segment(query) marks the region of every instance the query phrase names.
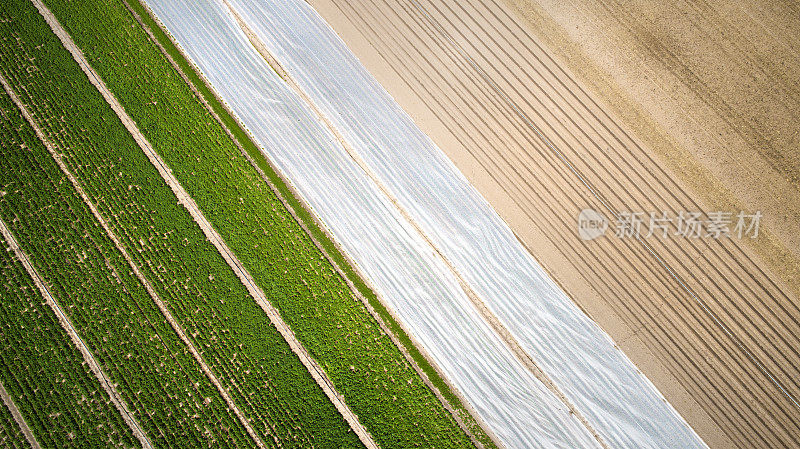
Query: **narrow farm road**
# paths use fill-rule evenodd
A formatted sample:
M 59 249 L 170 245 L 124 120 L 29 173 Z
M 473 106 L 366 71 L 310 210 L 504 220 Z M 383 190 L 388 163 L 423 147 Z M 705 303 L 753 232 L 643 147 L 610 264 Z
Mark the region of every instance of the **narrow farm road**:
M 252 277 L 197 206 L 195 202 L 177 180 L 170 169 L 153 148 L 121 105 L 86 59 L 82 52 L 52 13 L 40 0 L 31 0 L 70 53 L 120 119 L 126 128 L 179 200 L 236 274 L 265 313 L 315 380 L 368 449 L 379 448 L 367 430 L 360 423 L 357 416 L 351 411 L 322 368 L 308 353 L 274 307 L 269 302 L 264 293 L 257 285 Z M 92 205 L 93 212 L 129 263 L 139 279 L 145 286 L 167 319 L 189 348 L 207 375 L 217 387 L 229 406 L 237 415 L 255 442 L 263 448 L 264 444 L 256 434 L 247 420 L 219 382 L 156 293 Z M 86 197 L 82 195 L 87 204 L 91 204 Z

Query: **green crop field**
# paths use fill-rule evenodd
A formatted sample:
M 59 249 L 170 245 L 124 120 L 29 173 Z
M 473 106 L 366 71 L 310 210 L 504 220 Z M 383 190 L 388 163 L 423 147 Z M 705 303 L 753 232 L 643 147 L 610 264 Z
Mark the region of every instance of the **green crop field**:
M 132 446 L 136 440 L 98 380 L 85 363 L 81 354 L 71 341 L 21 263 L 8 248 L 7 242 L 0 236 L 0 270 L 4 274 L 0 280 L 0 320 L 3 324 L 0 330 L 0 379 L 41 444 L 50 447 L 86 447 L 101 443 L 111 446 Z M 6 439 L 20 440 L 23 435 L 5 434 Z M 16 427 L 13 419 L 9 424 Z M 2 104 L 4 111 L 8 104 Z
M 64 156 L 64 161 L 113 229 L 187 334 L 265 442 L 291 446 L 357 447 L 359 442 L 268 319 L 186 211 L 177 205 L 177 199 L 98 92 L 52 34 L 41 33 L 47 28 L 42 19 L 31 14 L 32 22 L 17 32 L 16 59 L 4 58 L 1 69 L 6 77 L 16 79 L 14 87 L 35 116 L 71 116 L 68 127 L 63 123 L 43 121 L 42 129 Z M 29 61 L 45 61 L 49 64 L 25 64 Z M 118 137 L 109 140 L 109 133 Z
M 51 290 L 97 359 L 152 439 L 174 445 L 236 447 L 251 446 L 244 430 L 164 319 L 109 238 L 105 235 L 46 149 L 3 91 L 0 96 L 4 117 L 2 166 L 7 168 L 0 173 L 0 184 L 4 193 L 0 200 L 0 214 Z
M 121 2 L 91 2 L 47 1 L 50 7 L 153 146 L 262 288 L 304 345 L 325 369 L 339 391 L 381 445 L 467 446 L 471 443 L 378 325 L 327 262 L 262 179 L 153 44 Z M 98 30 L 122 30 L 112 33 L 99 33 Z
M 5 90 L 0 90 L 1 140 L 0 215 L 36 268 L 155 447 L 254 447 L 257 439 L 270 447 L 363 447 L 361 442 L 230 267 L 178 199 L 128 131 L 30 1 L 14 0 L 0 11 L 0 72 L 85 193 L 83 198 Z M 444 383 L 293 196 L 260 153 L 137 2 L 48 0 L 47 4 L 126 111 L 239 260 L 380 447 L 471 447 L 469 438 L 429 388 L 271 188 L 275 186 L 318 241 L 368 300 L 482 442 L 492 445 Z M 139 444 L 18 261 L 7 250 L 0 259 L 3 326 L 0 338 L 0 376 L 42 447 L 127 447 Z M 134 8 L 190 78 L 194 86 L 187 85 L 127 8 Z M 28 445 L 6 408 L 0 440 Z M 190 88 L 198 88 L 222 119 L 219 123 Z M 240 412 L 259 438 L 252 438 L 236 413 Z M 215 377 L 234 404 L 230 406 L 214 384 Z M 107 224 L 107 232 L 90 209 L 90 203 Z M 159 298 L 168 312 L 158 309 Z

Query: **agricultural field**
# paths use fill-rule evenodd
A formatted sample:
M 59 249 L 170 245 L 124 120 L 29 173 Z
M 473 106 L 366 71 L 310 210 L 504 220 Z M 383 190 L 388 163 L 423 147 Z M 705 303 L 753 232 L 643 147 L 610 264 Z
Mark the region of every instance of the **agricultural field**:
M 117 117 L 31 3 L 17 2 L 2 12 L 0 74 L 43 135 L 40 140 L 8 97 L 8 117 L 15 117 L 26 140 L 10 132 L 3 135 L 3 166 L 15 168 L 4 172 L 1 215 L 32 260 L 65 308 L 154 445 L 235 446 L 359 447 L 359 441 L 230 268 L 184 208 Z M 134 120 L 256 279 L 311 354 L 318 361 L 382 447 L 404 447 L 415 442 L 427 447 L 469 447 L 468 438 L 351 290 L 227 134 L 173 69 L 120 2 L 116 9 L 87 6 L 80 18 L 130 21 L 132 35 L 110 34 L 101 38 L 108 54 L 95 53 L 73 28 L 70 33 Z M 105 290 L 129 297 L 116 299 L 140 310 L 114 309 L 152 326 L 146 345 L 135 349 L 104 334 L 121 335 L 112 322 L 105 328 L 91 328 L 91 314 L 101 296 L 113 305 L 114 295 L 98 295 Z M 154 384 L 149 371 L 134 366 L 162 367 L 161 388 L 174 385 L 167 395 L 157 388 L 137 388 L 138 381 Z M 169 350 L 172 361 L 148 362 L 144 351 Z M 233 400 L 228 402 L 209 379 L 205 363 Z M 54 234 L 59 227 L 45 213 L 56 213 L 60 226 L 68 226 L 74 233 Z M 58 242 L 55 248 L 32 245 L 31 241 Z M 126 369 L 135 369 L 137 376 L 121 381 Z M 131 53 L 133 38 L 145 54 Z M 102 446 L 99 435 L 81 435 Z M 258 436 L 241 424 L 240 412 Z M 77 273 L 92 273 L 91 282 L 85 281 Z M 47 262 L 59 257 L 67 259 L 62 265 Z M 62 17 L 65 27 L 81 25 Z M 127 30 L 107 23 L 101 29 Z M 51 143 L 57 159 L 42 143 Z M 99 39 L 86 27 L 87 38 Z M 117 360 L 122 350 L 127 363 Z M 131 324 L 124 330 L 138 332 Z
M 3 92 L 5 124 L 12 125 L 4 130 L 2 164 L 12 169 L 2 171 L 3 196 L 0 200 L 0 215 L 37 270 L 47 282 L 52 295 L 57 299 L 123 399 L 157 446 L 176 444 L 199 446 L 212 444 L 224 447 L 247 447 L 247 435 L 176 335 L 163 318 L 112 242 L 103 232 L 35 133 Z
M 158 43 L 166 54 L 203 98 L 221 123 L 231 134 L 263 176 L 271 184 L 286 206 L 336 265 L 361 296 L 364 297 L 415 362 L 449 403 L 457 408 L 463 419 L 467 421 L 484 443 L 492 444 L 464 407 L 445 381 L 414 344 L 408 335 L 378 298 L 375 293 L 356 272 L 327 233 L 323 231 L 319 224 L 305 206 L 301 203 L 282 177 L 278 175 L 246 131 L 239 124 L 203 80 L 195 66 L 188 62 L 183 54 L 144 6 L 140 0 L 132 0 L 126 5 Z
M 428 446 L 460 446 L 469 444 L 468 439 L 373 318 L 278 200 L 268 185 L 174 71 L 121 3 L 104 3 L 102 7 L 89 5 L 77 15 L 66 3 L 48 2 L 90 61 L 197 204 L 258 283 L 306 348 L 325 370 L 333 383 L 379 444 L 390 446 L 412 444 L 416 441 Z M 130 33 L 99 36 L 96 29 L 121 29 Z M 129 21 L 130 26 L 119 27 L 119 20 Z M 400 405 L 387 409 L 385 404 L 396 402 Z
M 285 445 L 360 445 L 344 423 L 275 329 L 270 327 L 266 316 L 185 211 L 179 208 L 177 200 L 131 137 L 65 50 L 61 49 L 52 34 L 40 33 L 50 39 L 36 39 L 37 24 L 43 32 L 46 26 L 40 18 L 18 32 L 20 47 L 14 49 L 19 58 L 3 60 L 3 75 L 17 80 L 13 89 L 24 93 L 22 100 L 35 116 L 71 116 L 70 125 L 82 131 L 63 130 L 61 123 L 43 123 L 43 131 L 61 152 L 66 165 L 120 239 L 124 247 L 171 311 L 177 322 L 250 420 L 263 441 L 275 440 Z M 53 65 L 26 66 L 25 60 L 43 61 L 46 53 Z M 112 141 L 107 138 L 108 132 L 115 132 L 118 138 Z M 93 116 L 98 114 L 105 123 L 102 128 Z
M 578 51 L 548 48 L 554 41 L 586 46 L 577 30 L 564 35 L 543 17 L 554 10 L 543 0 L 10 0 L 0 12 L 0 447 L 455 449 L 562 447 L 581 449 L 778 448 L 800 439 L 797 369 L 797 304 L 767 267 L 791 270 L 773 260 L 763 265 L 747 251 L 784 245 L 787 233 L 764 230 L 758 244 L 701 234 L 680 242 L 625 234 L 617 208 L 642 203 L 664 211 L 704 202 L 669 179 L 676 162 L 651 156 L 651 127 L 617 120 L 598 96 L 597 74 L 583 66 L 576 77 L 553 55 Z M 592 212 L 592 236 L 585 236 L 585 213 Z M 791 79 L 781 71 L 767 71 L 778 82 Z M 671 223 L 687 232 L 684 213 Z M 766 217 L 774 225 L 775 206 L 769 204 Z

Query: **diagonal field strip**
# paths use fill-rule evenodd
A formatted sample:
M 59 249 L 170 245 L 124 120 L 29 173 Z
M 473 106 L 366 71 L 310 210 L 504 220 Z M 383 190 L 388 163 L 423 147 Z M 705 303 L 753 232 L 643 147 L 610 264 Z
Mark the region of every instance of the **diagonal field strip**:
M 179 325 L 149 282 L 124 248 L 121 242 L 111 229 L 94 204 L 88 197 L 80 184 L 67 168 L 60 156 L 35 122 L 27 109 L 19 100 L 19 99 L 1 75 L 0 80 L 14 101 L 55 160 L 60 168 L 71 182 L 78 193 L 105 231 L 108 236 L 125 259 L 138 279 L 143 285 L 162 313 L 192 354 L 206 375 L 219 391 L 226 403 L 234 411 L 258 446 L 263 449 L 265 446 L 255 433 L 247 420 L 230 397 L 215 375 L 206 364 L 199 352 L 189 340 L 184 331 Z M 135 430 L 139 430 L 144 435 L 137 423 Z M 144 447 L 153 447 L 149 443 Z M 127 411 L 124 416 L 131 413 Z
M 324 256 L 345 283 L 354 296 L 360 300 L 381 329 L 386 334 L 419 376 L 478 449 L 486 447 L 475 436 L 472 430 L 459 412 L 443 394 L 417 362 L 404 344 L 345 272 L 339 264 L 319 240 L 277 187 L 242 145 L 193 82 L 154 34 L 150 28 L 126 0 L 121 0 L 128 10 L 195 95 L 209 113 L 219 124 L 285 208 L 306 234 L 314 245 Z M 409 338 L 427 361 L 431 364 L 451 391 L 468 411 L 495 445 L 503 447 L 498 439 L 460 392 L 441 374 L 441 370 L 422 345 L 404 328 Z M 172 40 L 172 36 L 146 4 L 142 5 L 162 31 Z M 329 234 L 331 241 L 350 263 L 358 270 L 357 266 L 346 252 Z M 255 140 L 249 130 L 232 111 L 228 110 L 239 126 Z M 211 84 L 198 68 L 197 73 L 211 91 L 218 95 Z M 313 212 L 312 217 L 323 232 L 328 233 L 327 229 Z M 287 187 L 298 199 L 300 195 L 288 181 Z M 173 40 L 173 44 L 182 51 L 180 44 Z M 363 275 L 364 282 L 369 282 Z M 229 107 L 224 102 L 224 108 Z
M 176 179 L 169 168 L 155 151 L 134 122 L 88 62 L 81 51 L 50 11 L 40 0 L 31 0 L 66 48 L 117 115 L 126 128 L 179 200 L 215 247 L 234 271 L 256 301 L 264 311 L 312 376 L 367 448 L 378 448 L 368 431 L 360 423 L 356 415 L 351 411 L 317 362 L 313 360 L 277 311 L 269 302 L 264 293 L 256 284 L 253 278 L 229 248 L 222 238 L 205 217 L 194 201 Z M 202 360 L 201 365 L 214 382 L 256 442 L 263 448 L 262 443 L 246 420 Z M 129 261 L 132 267 L 161 308 L 163 304 L 119 244 L 118 240 L 114 238 L 119 248 Z M 179 326 L 176 330 L 195 355 L 196 351 Z M 173 325 L 177 325 L 164 307 L 162 310 Z M 112 235 L 111 230 L 107 229 L 108 234 Z
M 2 383 L 0 381 L 0 396 L 5 404 L 7 406 L 13 417 L 15 422 L 17 423 L 25 437 L 33 449 L 40 449 L 41 447 L 35 438 L 30 428 L 19 410 Z M 5 237 L 7 229 L 0 218 L 0 228 L 2 228 Z M 12 240 L 8 239 L 6 240 L 10 242 Z
M 339 130 L 271 53 L 259 38 L 248 26 L 239 14 L 227 0 L 222 0 L 250 42 L 258 52 L 296 94 L 300 97 L 334 136 L 347 153 L 375 184 L 391 203 L 417 232 L 453 274 L 464 292 L 484 319 L 501 338 L 514 354 L 533 375 L 547 387 L 581 423 L 602 447 L 608 448 L 608 445 L 588 420 L 526 351 L 472 288 L 452 263 L 441 251 L 397 199 L 389 189 L 350 145 Z
M 57 317 L 59 322 L 68 334 L 81 353 L 88 366 L 96 376 L 127 424 L 145 449 L 152 449 L 152 445 L 142 428 L 126 404 L 108 378 L 73 325 L 47 287 L 43 279 L 32 264 L 26 253 L 19 246 L 15 238 L 2 219 L 0 217 L 0 231 L 10 247 L 21 262 L 39 290 Z M 8 93 L 12 94 L 12 98 L 17 105 L 22 106 L 15 94 L 11 92 L 5 79 L 0 75 L 0 80 Z M 28 438 L 30 430 L 21 423 L 20 425 Z M 13 413 L 17 408 L 9 406 Z M 38 128 L 34 128 L 37 134 L 41 133 Z M 27 116 L 27 110 L 23 109 L 23 113 Z M 39 447 L 37 442 L 33 447 Z M 18 409 L 15 415 L 17 419 Z M 3 391 L 5 400 L 5 389 Z M 29 441 L 33 438 L 31 434 Z

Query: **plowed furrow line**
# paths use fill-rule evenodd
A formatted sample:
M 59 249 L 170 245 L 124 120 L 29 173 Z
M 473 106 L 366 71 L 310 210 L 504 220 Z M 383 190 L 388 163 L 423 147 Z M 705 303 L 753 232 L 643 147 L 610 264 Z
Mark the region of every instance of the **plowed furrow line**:
M 612 278 L 613 280 L 613 277 Z M 701 339 L 701 341 L 702 341 L 702 340 Z
M 777 385 L 785 395 L 792 399 L 791 395 L 784 389 L 784 387 L 771 371 L 765 366 L 764 361 L 757 356 L 738 339 L 734 336 L 733 332 L 729 329 L 727 324 L 722 322 L 717 312 L 711 309 L 706 301 L 697 296 L 690 286 L 686 285 L 684 280 L 675 272 L 674 268 L 664 264 L 659 254 L 652 254 L 659 259 L 664 266 L 678 281 L 701 305 L 704 311 L 712 316 L 714 320 L 734 342 L 740 349 L 744 351 L 767 377 L 771 381 Z M 573 170 L 578 177 L 583 181 L 586 177 L 579 168 Z M 486 78 L 486 82 L 490 84 L 494 90 L 498 90 L 496 83 Z M 595 190 L 591 192 L 605 203 L 599 191 Z M 541 135 L 541 131 L 534 129 L 541 138 L 545 140 L 545 136 Z M 486 77 L 481 68 L 477 67 L 473 67 L 478 71 L 482 72 L 482 76 Z M 652 252 L 651 248 L 646 242 L 642 242 L 648 249 Z M 504 93 L 500 92 L 503 95 L 506 102 L 512 101 L 506 97 Z M 559 151 L 553 148 L 552 143 L 546 142 L 554 151 Z M 516 104 L 512 104 L 517 113 L 521 113 L 517 109 Z M 430 19 L 427 11 L 421 12 Z M 441 29 L 439 31 L 444 34 L 449 31 Z M 470 56 L 463 54 L 463 56 L 471 61 Z M 527 124 L 535 129 L 535 124 L 529 123 Z M 458 45 L 457 43 L 451 42 L 452 45 Z M 525 117 L 526 122 L 531 119 Z M 750 321 L 745 319 L 745 323 Z M 613 209 L 609 210 L 614 213 Z M 610 208 L 614 206 L 606 206 Z
M 497 28 L 495 22 L 499 21 L 496 10 L 486 9 L 495 21 L 490 20 L 479 11 L 475 11 L 483 20 L 489 22 L 492 26 L 491 32 L 486 31 L 479 22 L 463 28 L 473 29 L 476 25 L 484 32 L 479 41 L 489 40 L 495 44 L 505 56 L 513 60 L 533 58 L 543 66 L 553 80 L 562 86 L 555 85 L 551 82 L 534 66 L 521 65 L 519 71 L 525 74 L 527 79 L 523 80 L 524 85 L 539 85 L 529 68 L 537 75 L 545 79 L 546 88 L 550 88 L 562 93 L 562 99 L 566 95 L 576 100 L 581 108 L 573 107 L 570 102 L 564 102 L 570 111 L 563 111 L 561 102 L 553 104 L 564 114 L 562 116 L 581 132 L 588 137 L 584 131 L 584 127 L 590 127 L 591 131 L 601 135 L 603 144 L 624 160 L 633 160 L 632 164 L 644 166 L 647 171 L 631 170 L 645 186 L 649 182 L 656 182 L 664 189 L 656 189 L 644 196 L 645 200 L 656 197 L 665 202 L 674 200 L 678 206 L 692 205 L 693 210 L 702 210 L 678 185 L 668 182 L 672 179 L 667 176 L 662 167 L 639 148 L 637 143 L 628 137 L 620 127 L 612 132 L 607 124 L 593 111 L 592 107 L 599 109 L 596 105 L 592 105 L 589 97 L 581 99 L 574 93 L 581 89 L 576 85 L 566 88 L 560 80 L 565 77 L 571 80 L 565 73 L 561 78 L 555 76 L 545 60 L 531 51 L 529 46 L 520 47 L 507 41 L 503 45 L 497 44 L 494 37 L 504 35 L 503 30 Z M 756 270 L 760 276 L 751 276 L 761 289 L 768 291 L 768 287 L 762 284 L 762 278 L 767 281 L 772 281 L 748 258 L 746 254 L 742 253 L 750 264 L 746 268 Z M 639 151 L 619 154 L 614 143 L 615 142 L 626 148 L 629 143 Z M 792 315 L 792 313 L 800 313 L 800 308 L 796 307 L 793 311 L 784 310 L 792 319 L 795 325 L 800 324 L 800 315 Z M 737 269 L 745 268 L 737 258 L 727 258 L 719 257 L 719 261 L 726 264 L 732 261 L 739 262 Z M 781 290 L 773 284 L 771 293 L 781 295 L 788 300 Z M 664 179 L 653 176 L 648 180 L 643 177 L 653 170 Z M 510 55 L 505 49 L 507 47 L 514 48 L 516 55 Z M 546 89 L 542 89 L 541 94 L 552 100 Z M 640 184 L 634 183 L 633 187 L 642 194 Z M 496 60 L 510 70 L 503 58 Z M 465 14 L 458 17 L 471 17 L 470 12 L 462 9 Z M 627 139 L 627 143 L 616 135 L 621 132 Z M 652 207 L 657 206 L 657 201 L 652 201 L 647 206 Z M 581 119 L 581 126 L 574 122 L 575 117 Z M 511 33 L 505 23 L 501 21 L 506 32 Z M 736 246 L 736 241 L 722 241 Z M 584 119 L 583 114 L 588 111 L 590 115 Z M 595 123 L 599 124 L 602 129 L 595 128 Z M 704 241 L 707 247 L 711 245 L 709 241 Z M 667 200 L 664 195 L 670 196 L 672 200 Z M 464 3 L 459 3 L 460 8 L 464 7 Z M 604 119 L 610 121 L 609 117 L 605 115 Z M 524 55 L 519 52 L 524 51 L 528 55 Z M 629 170 L 633 167 L 628 163 Z M 779 307 L 785 305 L 777 303 Z M 676 195 L 681 195 L 680 200 Z M 549 63 L 554 64 L 551 59 Z
M 532 58 L 544 66 L 545 70 L 561 84 L 568 83 L 567 94 L 574 97 L 583 110 L 575 109 L 576 114 L 588 113 L 588 123 L 595 123 L 615 141 L 624 147 L 636 150 L 629 153 L 637 163 L 642 164 L 655 180 L 658 186 L 664 187 L 653 192 L 659 196 L 663 193 L 677 200 L 679 195 L 679 204 L 692 206 L 693 210 L 702 209 L 688 193 L 674 182 L 674 178 L 666 173 L 665 169 L 647 152 L 599 106 L 574 79 L 569 73 L 561 71 L 556 76 L 552 70 L 559 70 L 558 65 L 527 31 L 517 26 L 512 31 L 506 21 L 514 21 L 503 8 L 492 8 L 485 5 L 488 0 L 479 0 L 494 21 L 501 24 L 503 30 L 514 37 L 516 42 L 513 46 L 529 56 L 521 55 L 523 59 Z M 791 309 L 789 314 L 795 325 L 800 324 L 800 305 L 793 303 L 785 293 L 785 287 L 779 287 L 773 278 L 767 275 L 745 250 L 735 241 L 722 243 L 728 258 L 722 258 L 738 262 L 738 268 L 745 268 L 741 261 L 748 261 L 746 272 L 751 274 L 760 287 L 787 302 Z M 541 56 L 533 52 L 532 47 L 538 48 Z M 505 16 L 505 21 L 498 14 L 499 10 Z M 523 38 L 528 42 L 534 45 L 525 45 Z M 502 33 L 498 27 L 493 28 Z M 610 147 L 616 151 L 615 147 Z
M 459 29 L 462 29 L 467 27 L 459 27 Z M 600 179 L 603 180 L 601 179 L 605 179 L 601 177 Z M 541 116 L 539 117 L 543 119 Z M 585 179 L 585 176 L 584 177 Z

